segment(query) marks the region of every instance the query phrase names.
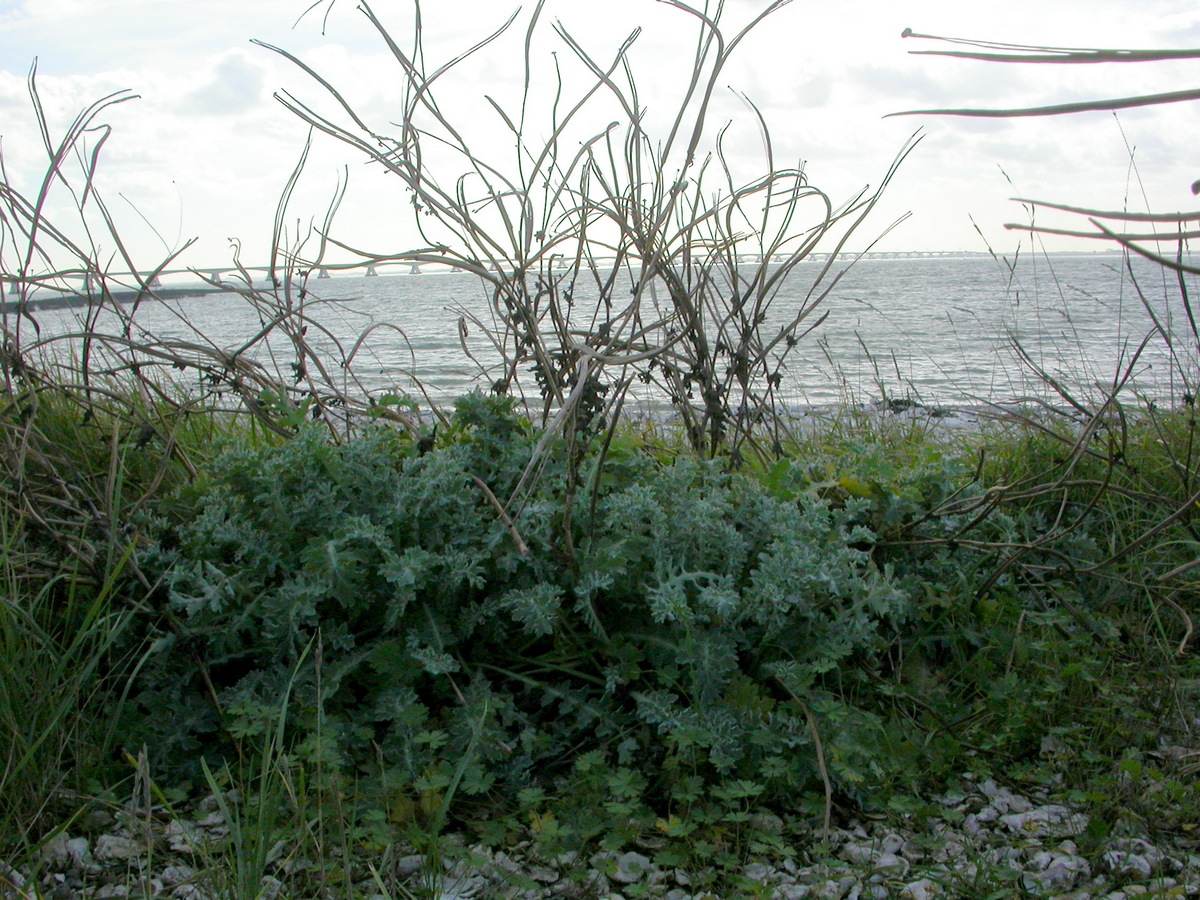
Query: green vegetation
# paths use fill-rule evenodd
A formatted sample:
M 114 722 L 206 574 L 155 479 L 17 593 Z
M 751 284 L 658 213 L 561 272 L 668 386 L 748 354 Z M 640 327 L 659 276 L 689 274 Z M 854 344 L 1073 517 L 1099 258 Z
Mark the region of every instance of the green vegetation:
M 323 358 L 307 343 L 306 268 L 282 261 L 273 288 L 242 291 L 264 318 L 263 333 L 236 351 L 146 334 L 100 278 L 80 336 L 43 339 L 26 293 L 5 314 L 0 374 L 0 860 L 36 867 L 38 846 L 57 829 L 88 830 L 97 811 L 150 820 L 201 802 L 220 812 L 230 834 L 222 846 L 182 842 L 206 888 L 223 897 L 257 897 L 267 876 L 287 880 L 295 896 L 357 896 L 365 869 L 385 896 L 432 890 L 383 863 L 407 846 L 433 860 L 465 853 L 459 834 L 501 849 L 523 842 L 541 856 L 627 850 L 652 835 L 658 865 L 694 871 L 697 888 L 746 892 L 741 865 L 795 854 L 789 837 L 860 813 L 909 820 L 932 816 L 928 799 L 966 774 L 1042 786 L 1092 813 L 1085 844 L 1119 833 L 1194 827 L 1200 802 L 1186 757 L 1163 756 L 1163 747 L 1193 748 L 1200 666 L 1193 646 L 1200 467 L 1196 412 L 1190 400 L 1160 407 L 1127 394 L 1121 379 L 1093 405 L 1061 392 L 1063 410 L 997 418 L 965 432 L 871 416 L 802 429 L 776 404 L 779 373 L 811 310 L 770 331 L 765 316 L 780 278 L 842 217 L 827 214 L 783 262 L 739 270 L 742 239 L 777 257 L 805 190 L 777 196 L 774 180 L 678 208 L 705 126 L 694 102 L 738 41 L 721 44 L 715 21 L 701 17 L 696 72 L 672 134 L 687 134 L 681 162 L 632 115 L 624 149 L 558 163 L 562 131 L 536 152 L 521 144 L 518 182 L 460 148 L 496 204 L 524 203 L 567 231 L 543 247 L 528 209 L 505 220 L 510 247 L 489 239 L 474 201 L 439 192 L 420 163 L 418 113 L 444 123 L 419 66 L 393 46 L 414 89 L 402 141 L 370 152 L 409 181 L 418 204 L 464 240 L 394 258 L 452 260 L 486 280 L 500 315 L 501 376 L 424 423 L 412 398 L 375 397 L 328 373 L 353 360 L 354 349 Z M 41 204 L 4 185 L 4 277 L 22 286 L 101 269 L 93 254 L 44 221 Z M 574 278 L 618 248 L 595 310 L 574 302 L 549 253 L 575 241 Z M 649 427 L 621 419 L 622 402 L 634 381 L 658 388 L 674 420 Z M 744 224 L 750 237 L 715 232 L 751 194 L 769 193 L 782 219 Z M 70 182 L 65 167 L 97 104 L 52 151 L 42 194 Z M 274 372 L 248 354 L 272 333 L 293 353 Z M 625 55 L 600 68 L 564 33 L 563 38 L 607 91 Z M 628 307 L 613 309 L 620 273 L 640 272 Z M 78 213 L 90 215 L 95 157 L 86 157 Z M 616 230 L 587 243 L 592 214 L 612 217 Z M 114 311 L 124 327 L 101 333 L 96 311 Z M 1195 376 L 1180 343 L 1176 358 L 1185 385 Z M 997 888 L 987 870 L 963 894 Z M 652 284 L 668 299 L 649 321 Z
M 138 778 L 180 803 L 232 784 L 241 787 L 232 856 L 210 858 L 213 875 L 257 885 L 277 840 L 318 849 L 334 868 L 399 842 L 452 853 L 440 835 L 465 829 L 498 845 L 531 839 L 543 854 L 627 848 L 642 834 L 664 835 L 663 860 L 735 873 L 748 859 L 787 853 L 785 836 L 755 825 L 765 813 L 812 825 L 830 813 L 908 814 L 963 772 L 1047 784 L 1094 809 L 1095 841 L 1131 817 L 1150 830 L 1178 828 L 1198 811 L 1194 785 L 1157 758 L 1163 742 L 1178 743 L 1200 682 L 1189 640 L 1194 593 L 1177 569 L 1195 558 L 1188 457 L 1196 421 L 1191 410 L 1152 415 L 1074 446 L 1023 425 L 956 437 L 868 424 L 815 434 L 764 469 L 736 471 L 678 447 L 663 433 L 620 431 L 605 452 L 573 461 L 564 440 L 549 449 L 540 479 L 504 517 L 489 502 L 517 484 L 539 433 L 504 397 L 464 396 L 433 448 L 381 424 L 336 443 L 313 425 L 288 438 L 225 426 L 224 449 L 198 463 L 195 478 L 160 479 L 150 496 L 121 504 L 129 532 L 97 536 L 98 579 L 56 549 L 53 536 L 9 506 L 0 709 L 7 743 L 2 833 L 14 858 L 71 815 L 132 790 L 120 756 L 139 757 Z M 55 431 L 70 411 L 49 404 L 21 423 L 19 395 L 7 407 L 6 425 Z M 61 446 L 60 465 L 85 466 L 79 445 Z

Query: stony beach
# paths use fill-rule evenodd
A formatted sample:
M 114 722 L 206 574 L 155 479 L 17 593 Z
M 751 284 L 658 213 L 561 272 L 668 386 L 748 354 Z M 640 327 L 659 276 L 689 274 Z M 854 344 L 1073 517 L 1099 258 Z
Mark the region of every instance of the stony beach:
M 373 859 L 353 859 L 348 869 L 358 895 L 375 900 L 417 896 L 453 900 L 550 900 L 556 898 L 623 900 L 646 897 L 668 900 L 720 900 L 737 897 L 828 900 L 1039 897 L 1081 900 L 1200 896 L 1200 833 L 1186 826 L 1167 836 L 1130 818 L 1117 823 L 1107 837 L 1096 841 L 1088 815 L 1041 789 L 1024 793 L 989 779 L 962 778 L 962 787 L 932 799 L 937 813 L 907 824 L 896 816 L 851 818 L 825 836 L 818 825 L 807 834 L 789 834 L 786 853 L 770 859 L 748 860 L 718 886 L 715 870 L 667 868 L 654 862 L 662 843 L 650 837 L 623 851 L 539 856 L 528 840 L 500 848 L 473 844 L 460 835 L 445 835 L 439 860 L 398 846 Z M 122 900 L 129 897 L 204 900 L 231 897 L 231 873 L 214 869 L 212 860 L 233 858 L 220 850 L 232 837 L 217 798 L 209 796 L 184 815 L 132 805 L 92 815 L 46 840 L 37 859 L 0 877 L 2 900 Z M 343 866 L 340 858 L 306 859 L 282 842 L 272 848 L 258 896 L 264 900 L 320 896 L 318 872 Z M 784 829 L 783 820 L 762 813 L 755 824 L 766 831 Z

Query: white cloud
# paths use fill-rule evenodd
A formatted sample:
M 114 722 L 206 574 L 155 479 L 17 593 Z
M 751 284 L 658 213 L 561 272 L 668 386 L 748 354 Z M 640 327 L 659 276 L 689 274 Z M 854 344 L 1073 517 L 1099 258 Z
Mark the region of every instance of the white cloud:
M 247 58 L 245 52 L 237 51 L 226 56 L 217 64 L 205 84 L 187 93 L 182 99 L 182 107 L 185 111 L 208 115 L 228 115 L 241 113 L 262 105 L 267 72 L 264 66 Z
M 26 0 L 22 4 L 11 4 L 19 7 L 22 15 L 31 19 L 57 22 L 82 16 L 95 16 L 101 14 L 109 14 L 113 11 L 123 8 L 135 8 L 141 5 L 139 0 Z
M 807 159 L 811 178 L 837 201 L 878 180 L 909 132 L 923 126 L 929 136 L 902 169 L 880 214 L 880 227 L 907 209 L 915 219 L 888 240 L 890 249 L 979 246 L 967 216 L 996 224 L 1020 215 L 999 167 L 1003 166 L 1023 190 L 1073 202 L 1120 203 L 1124 190 L 1125 148 L 1110 115 L 1017 122 L 935 118 L 883 119 L 885 112 L 926 106 L 1017 105 L 1193 84 L 1190 64 L 1149 67 L 1017 67 L 908 55 L 923 43 L 899 39 L 902 28 L 1026 42 L 1149 46 L 1192 42 L 1200 31 L 1200 11 L 1184 0 L 1147 4 L 1124 0 L 1010 0 L 1002 8 L 952 0 L 862 0 L 853 4 L 790 4 L 748 39 L 721 78 L 712 121 L 735 120 L 726 145 L 747 172 L 762 166 L 758 125 L 726 86 L 747 92 L 767 117 L 780 161 Z M 269 97 L 283 88 L 344 121 L 333 99 L 288 61 L 246 42 L 258 37 L 293 52 L 324 75 L 384 134 L 399 117 L 402 78 L 397 63 L 351 1 L 334 2 L 322 37 L 323 6 L 292 27 L 311 0 L 30 0 L 19 10 L 0 2 L 0 125 L 6 162 L 34 176 L 41 152 L 25 92 L 25 75 L 33 55 L 40 55 L 42 96 L 55 129 L 62 130 L 78 110 L 109 91 L 129 87 L 145 98 L 110 111 L 114 131 L 101 166 L 102 185 L 126 195 L 170 242 L 178 230 L 203 237 L 195 262 L 207 266 L 226 258 L 225 237 L 241 236 L 263 253 L 277 197 L 298 155 L 307 129 Z M 549 133 L 554 51 L 567 80 L 564 103 L 578 95 L 584 69 L 550 27 L 557 18 L 596 58 L 606 60 L 635 25 L 644 28 L 631 57 L 652 121 L 661 122 L 688 75 L 694 21 L 654 0 L 613 0 L 605 4 L 548 0 L 537 41 L 529 135 Z M 304 220 L 321 214 L 344 165 L 352 182 L 337 227 L 352 242 L 391 250 L 414 238 L 400 185 L 367 169 L 351 150 L 319 134 L 293 210 Z M 524 18 L 512 31 L 436 83 L 444 107 L 469 137 L 508 165 L 513 142 L 481 95 L 490 94 L 514 113 L 520 107 Z M 1180 193 L 1200 172 L 1187 172 L 1197 133 L 1194 106 L 1121 115 L 1156 205 L 1187 203 Z M 479 0 L 442 0 L 424 5 L 429 67 L 434 69 L 485 36 L 506 19 L 511 5 Z M 408 4 L 377 4 L 404 49 L 412 44 Z M 605 101 L 578 135 L 602 129 L 620 111 Z M 762 7 L 759 1 L 729 4 L 728 20 L 733 27 Z M 163 246 L 130 214 L 147 254 Z

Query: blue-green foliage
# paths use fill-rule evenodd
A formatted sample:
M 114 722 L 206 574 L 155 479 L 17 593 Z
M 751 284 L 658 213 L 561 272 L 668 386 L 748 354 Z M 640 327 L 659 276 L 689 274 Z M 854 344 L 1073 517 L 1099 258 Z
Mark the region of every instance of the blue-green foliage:
M 599 496 L 567 491 L 568 465 L 553 456 L 504 522 L 475 478 L 504 502 L 517 486 L 536 437 L 505 402 L 474 395 L 460 401 L 445 445 L 421 455 L 408 440 L 382 428 L 335 446 L 313 430 L 273 449 L 231 449 L 220 458 L 189 525 L 160 535 L 158 557 L 166 592 L 161 637 L 137 684 L 140 717 L 129 733 L 152 741 L 161 765 L 183 767 L 270 727 L 286 685 L 294 678 L 288 716 L 298 754 L 356 767 L 388 784 L 438 786 L 471 740 L 477 752 L 458 789 L 467 793 L 524 788 L 537 776 L 569 773 L 572 756 L 601 747 L 617 762 L 654 759 L 713 778 L 748 777 L 794 790 L 817 772 L 803 703 L 843 718 L 850 714 L 835 694 L 841 668 L 870 671 L 907 613 L 908 599 L 891 574 L 874 566 L 862 500 L 833 504 L 811 492 L 780 491 L 698 460 L 659 462 L 649 453 L 616 454 L 600 480 Z M 567 496 L 575 496 L 573 516 L 563 516 Z M 523 556 L 513 528 L 529 547 Z

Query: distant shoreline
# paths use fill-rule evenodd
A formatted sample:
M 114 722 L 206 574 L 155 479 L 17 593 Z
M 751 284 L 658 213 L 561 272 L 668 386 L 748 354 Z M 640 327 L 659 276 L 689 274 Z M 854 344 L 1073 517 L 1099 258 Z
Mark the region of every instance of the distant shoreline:
M 222 289 L 198 287 L 161 287 L 150 290 L 136 291 L 132 290 L 109 292 L 103 300 L 126 304 L 136 302 L 138 298 L 166 300 L 221 293 L 226 293 Z M 27 301 L 24 308 L 30 311 L 37 311 L 87 307 L 100 299 L 94 295 L 65 293 L 47 297 L 39 297 Z M 6 313 L 20 313 L 22 306 L 21 302 L 16 300 L 6 300 L 0 307 Z
M 932 262 L 940 260 L 1001 258 L 1003 254 L 997 255 L 984 251 L 877 251 L 859 258 L 853 253 L 842 253 L 842 258 L 848 261 L 867 262 Z M 172 300 L 231 292 L 226 288 L 207 285 L 190 286 L 167 286 L 144 290 L 125 290 L 109 292 L 105 299 L 123 304 L 133 303 L 140 299 Z M 62 293 L 47 297 L 38 297 L 28 300 L 25 307 L 29 311 L 55 310 L 86 307 L 99 299 L 95 295 Z M 1121 257 L 1123 250 L 1106 248 L 1093 251 L 1067 250 L 1038 252 L 1035 256 L 1054 258 L 1079 257 Z M 387 276 L 419 277 L 424 275 L 463 274 L 452 269 L 439 267 L 423 272 L 409 272 L 381 273 Z M 7 315 L 21 312 L 21 302 L 5 299 L 0 305 L 0 310 Z M 328 279 L 365 277 L 360 273 L 347 274 L 339 273 Z M 823 254 L 816 254 L 804 261 L 821 264 Z M 921 253 L 939 254 L 925 256 Z

